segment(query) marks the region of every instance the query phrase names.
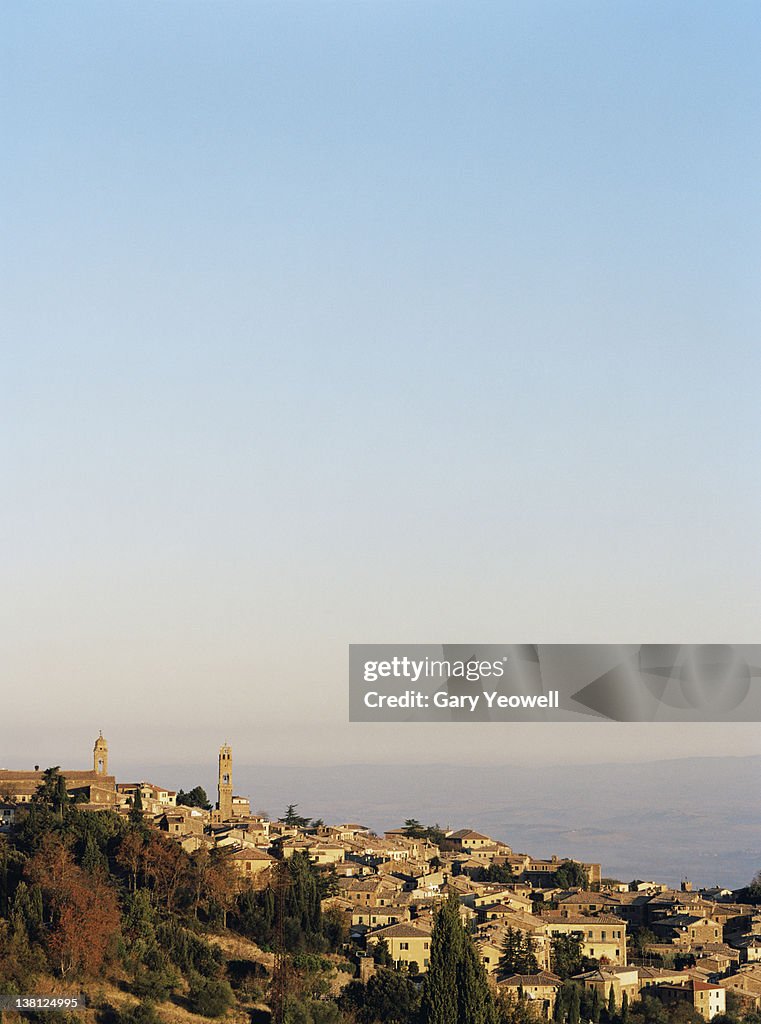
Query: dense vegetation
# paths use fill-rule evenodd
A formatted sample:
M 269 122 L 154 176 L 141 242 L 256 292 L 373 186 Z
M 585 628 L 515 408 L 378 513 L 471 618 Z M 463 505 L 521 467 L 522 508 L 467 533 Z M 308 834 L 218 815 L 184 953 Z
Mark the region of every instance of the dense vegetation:
M 168 1024 L 171 1008 L 212 1018 L 230 1015 L 237 1021 L 267 1021 L 272 1000 L 273 951 L 277 945 L 287 952 L 287 982 L 283 1004 L 285 1024 L 530 1024 L 533 1008 L 519 987 L 510 996 L 490 985 L 455 896 L 448 897 L 435 913 L 428 972 L 423 975 L 393 967 L 385 941 L 374 946 L 374 972 L 365 983 L 351 977 L 357 971 L 347 956 L 349 939 L 345 913 L 323 908 L 323 900 L 336 889 L 332 870 L 314 868 L 305 852 L 280 860 L 259 887 L 242 887 L 225 851 L 200 848 L 190 854 L 177 842 L 144 822 L 138 799 L 127 818 L 110 812 L 90 813 L 72 804 L 58 769 L 49 769 L 30 806 L 20 811 L 12 833 L 0 837 L 0 991 L 11 994 L 38 991 L 86 991 L 93 1003 L 85 1013 L 89 1024 Z M 552 968 L 564 980 L 553 1012 L 557 1024 L 700 1024 L 702 1019 L 683 1004 L 669 1009 L 653 998 L 617 1005 L 612 990 L 605 999 L 569 979 L 594 963 L 582 959 L 580 942 L 572 936 L 556 938 L 551 950 Z M 539 965 L 530 937 L 518 930 L 507 929 L 497 976 L 534 973 Z M 731 999 L 726 1016 L 714 1024 L 761 1024 L 761 1014 L 740 1014 Z M 438 827 L 407 821 L 407 833 L 433 839 Z M 198 789 L 182 795 L 199 807 L 208 801 Z
M 0 991 L 10 994 L 59 989 L 125 993 L 134 999 L 99 998 L 96 1013 L 105 1024 L 156 1024 L 156 1005 L 168 1000 L 205 1017 L 219 1016 L 235 1005 L 260 1005 L 268 999 L 268 971 L 262 962 L 228 960 L 216 937 L 232 933 L 255 940 L 262 950 L 272 949 L 276 914 L 282 911 L 284 947 L 293 953 L 294 977 L 311 976 L 311 986 L 293 983 L 292 990 L 319 996 L 327 978 L 335 974 L 336 962 L 315 954 L 329 954 L 348 938 L 343 921 L 321 911 L 321 898 L 331 890 L 331 874 L 315 870 L 304 853 L 296 853 L 274 873 L 269 884 L 259 890 L 242 888 L 226 851 L 201 848 L 189 854 L 170 836 L 144 823 L 138 800 L 127 818 L 111 812 L 92 813 L 80 809 L 70 800 L 58 769 L 49 769 L 31 804 L 18 810 L 17 822 L 10 834 L 0 837 Z M 184 796 L 203 807 L 205 794 L 192 790 Z

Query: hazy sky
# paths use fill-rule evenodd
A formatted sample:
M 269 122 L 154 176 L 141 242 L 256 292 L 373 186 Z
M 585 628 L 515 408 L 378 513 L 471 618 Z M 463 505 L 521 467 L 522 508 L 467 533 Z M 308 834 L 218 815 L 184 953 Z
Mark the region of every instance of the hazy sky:
M 0 16 L 2 96 L 2 549 L 0 766 L 85 760 L 99 728 L 110 738 L 114 760 L 199 761 L 227 738 L 251 762 L 595 760 L 761 751 L 759 726 L 653 728 L 645 726 L 360 726 L 347 723 L 348 642 L 756 642 L 759 618 L 761 155 L 761 9 L 749 2 L 415 2 L 88 2 L 4 4 Z

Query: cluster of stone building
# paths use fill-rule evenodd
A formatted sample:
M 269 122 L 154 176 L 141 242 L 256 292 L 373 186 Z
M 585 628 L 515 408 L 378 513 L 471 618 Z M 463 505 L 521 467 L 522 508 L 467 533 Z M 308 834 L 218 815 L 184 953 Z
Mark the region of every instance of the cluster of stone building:
M 337 890 L 323 905 L 342 911 L 365 978 L 374 970 L 373 947 L 383 940 L 396 967 L 423 974 L 429 965 L 434 913 L 445 893 L 457 893 L 462 920 L 474 936 L 481 961 L 495 986 L 526 999 L 538 1018 L 551 1019 L 562 980 L 552 972 L 553 939 L 570 934 L 580 941 L 582 955 L 598 965 L 575 978 L 589 990 L 597 989 L 605 1006 L 613 996 L 617 1007 L 646 993 L 669 1003 L 687 1001 L 707 1020 L 725 1011 L 727 992 L 735 993 L 745 1008 L 761 1009 L 761 914 L 753 907 L 732 902 L 731 890 L 693 891 L 688 882 L 678 892 L 652 882 L 602 884 L 600 864 L 583 864 L 590 890 L 555 888 L 555 876 L 564 858 L 537 859 L 515 852 L 505 843 L 470 829 L 446 830 L 439 845 L 399 828 L 378 835 L 361 824 L 298 826 L 251 813 L 250 801 L 233 793 L 231 747 L 220 747 L 217 804 L 215 810 L 177 805 L 177 792 L 144 781 L 119 783 L 108 772 L 108 746 L 101 733 L 94 745 L 92 770 L 62 770 L 67 789 L 81 809 L 133 814 L 139 799 L 143 817 L 191 852 L 203 847 L 226 849 L 243 885 L 266 885 L 275 860 L 270 852 L 276 843 L 284 859 L 303 851 L 316 866 L 333 870 Z M 0 770 L 0 830 L 12 824 L 20 806 L 30 802 L 45 775 L 37 765 L 33 771 Z M 519 932 L 529 941 L 539 969 L 533 974 L 503 977 L 499 967 L 508 930 Z M 628 961 L 627 938 L 637 929 L 647 929 L 649 939 L 634 965 Z M 484 868 L 497 865 L 509 882 L 483 882 Z M 677 953 L 695 964 L 677 970 L 651 964 L 672 961 Z
M 625 994 L 630 1003 L 644 992 L 668 1003 L 687 1001 L 708 1021 L 726 1009 L 726 993 L 733 992 L 747 1008 L 761 1009 L 761 916 L 747 905 L 732 903 L 729 891 L 693 892 L 687 883 L 678 891 L 650 883 L 604 886 L 597 883 L 593 891 L 538 888 L 529 878 L 504 884 L 484 882 L 464 872 L 450 873 L 460 862 L 458 853 L 444 852 L 423 843 L 423 854 L 435 862 L 437 868 L 419 877 L 393 861 L 375 865 L 371 873 L 356 873 L 354 863 L 344 863 L 339 896 L 329 901 L 351 913 L 353 938 L 364 942 L 368 950 L 384 939 L 392 959 L 397 965 L 424 971 L 428 965 L 434 909 L 443 886 L 459 895 L 462 919 L 473 933 L 483 966 L 499 989 L 526 997 L 537 1017 L 551 1019 L 562 980 L 552 973 L 552 940 L 565 934 L 579 938 L 583 956 L 597 962 L 597 967 L 574 978 L 589 990 L 597 989 L 604 1006 L 612 996 L 620 1008 Z M 539 967 L 534 974 L 500 977 L 499 967 L 508 930 L 522 933 L 530 943 Z M 627 936 L 636 928 L 647 928 L 655 939 L 648 944 L 637 965 L 628 963 Z M 669 962 L 678 954 L 694 959 L 694 966 L 674 970 L 650 965 L 653 959 Z M 489 839 L 471 831 L 455 834 L 485 850 Z M 399 843 L 405 841 L 396 833 L 385 833 Z
M 248 799 L 233 794 L 232 777 L 232 749 L 226 744 L 219 749 L 218 803 L 215 810 L 178 805 L 176 791 L 148 782 L 119 782 L 108 771 L 108 745 L 101 733 L 94 743 L 92 769 L 59 769 L 69 795 L 79 810 L 116 812 L 125 815 L 133 814 L 139 799 L 144 821 L 166 832 L 189 852 L 205 847 L 231 848 L 230 862 L 243 878 L 253 878 L 272 866 L 273 860 L 267 851 L 278 834 L 278 827 L 261 816 L 252 816 Z M 0 769 L 0 831 L 9 828 L 26 805 L 30 804 L 46 776 L 38 764 L 33 770 L 23 771 Z
M 604 1006 L 612 996 L 620 1008 L 625 994 L 630 1003 L 644 992 L 667 1003 L 687 1002 L 708 1021 L 726 1010 L 726 993 L 733 992 L 747 1009 L 761 1009 L 761 915 L 751 905 L 734 903 L 728 890 L 693 891 L 687 882 L 677 892 L 657 883 L 602 884 L 599 864 L 584 864 L 592 888 L 566 890 L 553 887 L 553 878 L 563 860 L 536 861 L 524 855 L 516 855 L 503 843 L 469 829 L 447 833 L 440 847 L 395 829 L 378 838 L 357 824 L 322 829 L 345 854 L 335 860 L 339 894 L 325 902 L 350 916 L 352 938 L 369 952 L 383 940 L 395 965 L 423 973 L 429 964 L 434 911 L 444 892 L 457 892 L 462 920 L 473 934 L 484 968 L 500 990 L 524 995 L 538 1018 L 551 1019 L 562 980 L 552 973 L 552 940 L 568 934 L 579 939 L 582 955 L 598 965 L 574 978 L 589 990 L 597 989 Z M 499 968 L 508 929 L 525 935 L 538 962 L 535 974 L 502 977 Z M 485 864 L 510 864 L 515 879 L 504 883 L 481 881 Z M 650 937 L 636 963 L 630 963 L 627 940 L 636 929 L 647 929 Z M 654 961 L 670 963 L 679 955 L 693 965 L 678 969 L 652 965 Z M 365 975 L 374 969 L 369 954 L 360 964 Z
M 628 886 L 606 885 L 593 891 L 545 889 L 540 903 L 530 903 L 534 893 L 512 886 L 507 898 L 496 893 L 475 898 L 480 908 L 476 929 L 483 962 L 488 972 L 497 972 L 506 930 L 511 927 L 529 936 L 540 968 L 536 975 L 508 977 L 497 984 L 521 992 L 540 1004 L 542 1016 L 551 1016 L 561 981 L 550 972 L 552 939 L 559 934 L 574 934 L 580 939 L 583 956 L 597 960 L 598 967 L 575 978 L 589 989 L 597 989 L 605 1006 L 612 992 L 617 1006 L 621 1006 L 625 994 L 630 1003 L 644 993 L 669 1003 L 688 1001 L 707 1021 L 726 1010 L 726 994 L 733 991 L 747 1008 L 761 1009 L 761 915 L 746 904 L 734 904 L 729 891 L 693 892 L 688 882 L 678 892 L 654 883 L 634 883 Z M 634 963 L 630 963 L 626 937 L 638 929 L 646 929 L 650 937 Z M 679 957 L 693 965 L 678 969 L 652 965 L 653 961 L 672 962 Z M 549 902 L 555 909 L 543 909 Z

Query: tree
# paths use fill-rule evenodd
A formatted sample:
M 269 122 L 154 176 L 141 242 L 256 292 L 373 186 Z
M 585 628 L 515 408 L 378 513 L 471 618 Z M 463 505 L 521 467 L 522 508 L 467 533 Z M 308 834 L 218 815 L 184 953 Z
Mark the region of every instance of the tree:
M 304 828 L 308 827 L 310 822 L 309 818 L 296 814 L 297 804 L 289 804 L 282 818 L 283 823 L 291 827 Z
M 322 912 L 322 921 L 323 931 L 330 950 L 338 953 L 350 939 L 350 919 L 345 912 L 336 906 L 329 906 Z
M 176 898 L 182 885 L 187 884 L 189 877 L 189 856 L 177 843 L 156 832 L 152 832 L 143 853 L 143 873 L 153 889 L 154 899 L 158 904 L 164 903 L 170 914 L 174 912 Z
M 100 970 L 105 959 L 110 945 L 118 933 L 120 917 L 115 893 L 103 879 L 90 877 L 86 882 L 79 878 L 73 883 L 67 892 L 56 898 L 52 928 L 48 940 L 48 946 L 51 956 L 57 964 L 62 977 L 73 971 L 81 971 L 94 977 Z
M 520 952 L 520 947 L 519 932 L 509 926 L 506 931 L 503 939 L 501 956 L 498 965 L 498 973 L 500 980 L 520 972 L 517 967 L 519 962 Z
M 670 1013 L 668 1009 L 660 999 L 649 996 L 643 994 L 640 999 L 635 1005 L 634 1009 L 630 1015 L 630 1020 L 637 1021 L 637 1024 L 670 1024 Z
M 118 1024 L 161 1024 L 161 1019 L 158 1014 L 152 1001 L 147 999 L 143 1002 L 139 1003 L 132 1007 L 127 1009 L 122 1009 L 118 1014 Z
M 372 945 L 372 956 L 374 963 L 378 966 L 390 966 L 392 962 L 388 941 L 383 937 Z
M 235 901 L 238 877 L 230 858 L 231 851 L 222 848 L 211 852 L 205 879 L 205 887 L 208 895 L 209 909 L 216 908 L 222 915 L 222 927 L 227 928 L 227 915 Z
M 128 872 L 130 888 L 133 892 L 137 887 L 138 874 L 142 866 L 145 847 L 144 837 L 140 829 L 132 829 L 124 835 L 116 852 L 115 859 L 117 864 Z
M 410 818 L 405 820 L 402 830 L 408 838 L 425 839 L 438 846 L 445 841 L 446 837 L 444 832 L 438 823 L 434 825 L 423 825 L 418 819 Z
M 429 969 L 425 980 L 422 1002 L 422 1019 L 425 1024 L 458 1024 L 458 968 L 463 942 L 462 927 L 459 915 L 459 904 L 455 896 L 450 896 L 446 903 L 437 911 L 431 940 Z
M 370 979 L 366 985 L 356 982 L 349 983 L 339 1001 L 340 1008 L 353 1014 L 360 1024 L 387 1024 L 405 1024 L 416 1019 L 420 1004 L 420 997 L 418 989 L 404 974 L 382 966 Z
M 736 902 L 749 903 L 757 904 L 761 903 L 761 870 L 758 870 L 748 885 L 735 891 L 734 898 Z
M 85 840 L 84 849 L 81 860 L 81 865 L 84 870 L 90 874 L 94 874 L 98 872 L 107 872 L 108 866 L 108 862 L 101 851 L 93 834 L 88 834 Z
M 494 1024 L 496 1019 L 495 1008 L 483 966 L 479 960 L 473 942 L 461 923 L 457 896 L 453 894 L 437 911 L 431 940 L 430 961 L 423 991 L 421 1017 L 424 1024 Z
M 176 804 L 191 807 L 196 807 L 207 810 L 211 810 L 211 804 L 208 799 L 206 792 L 201 786 L 196 786 L 188 792 L 181 790 L 177 793 Z
M 567 860 L 561 864 L 554 874 L 554 883 L 555 887 L 563 889 L 578 888 L 587 889 L 589 884 L 589 876 L 588 871 L 583 864 L 575 861 Z
M 494 882 L 502 884 L 508 884 L 514 881 L 515 876 L 509 864 L 500 864 L 490 863 L 486 869 L 481 869 L 482 873 L 481 880 L 488 882 Z
M 40 886 L 36 884 L 30 887 L 22 880 L 16 888 L 13 899 L 11 912 L 9 916 L 12 936 L 19 939 L 24 943 L 31 942 L 39 938 L 42 932 L 43 914 L 43 904 Z
M 643 926 L 634 927 L 631 936 L 632 943 L 639 957 L 643 957 L 647 953 L 648 946 L 657 943 L 657 936 L 649 929 Z
M 191 980 L 188 995 L 188 999 L 192 1012 L 209 1017 L 222 1017 L 234 1002 L 234 995 L 228 982 L 222 979 L 209 979 L 198 975 Z
M 493 999 L 482 963 L 479 958 L 474 944 L 468 935 L 464 933 L 462 955 L 458 971 L 458 1024 L 496 1024 L 496 1013 Z
M 538 963 L 530 937 L 519 930 L 509 927 L 505 933 L 502 949 L 502 954 L 498 967 L 498 977 L 503 979 L 514 974 L 531 974 L 538 971 Z
M 284 912 L 282 924 L 286 950 L 290 952 L 306 951 L 323 952 L 332 940 L 326 936 L 321 905 L 321 871 L 311 864 L 306 853 L 297 850 L 291 857 L 278 863 L 276 879 L 264 889 L 247 889 L 237 897 L 237 904 L 233 909 L 232 926 L 260 944 L 271 947 L 275 939 L 275 904 L 282 898 Z M 337 923 L 334 918 L 329 929 L 335 939 Z
M 554 936 L 551 945 L 551 958 L 552 970 L 561 978 L 565 980 L 579 973 L 583 968 L 582 941 L 579 937 L 573 934 Z
M 557 991 L 553 1008 L 553 1013 L 552 1018 L 555 1024 L 561 1024 L 561 1022 L 565 1020 L 566 1006 L 564 986 Z
M 132 822 L 138 824 L 142 823 L 144 810 L 142 796 L 141 786 L 137 785 L 135 791 L 129 817 Z
M 44 835 L 37 851 L 27 862 L 24 872 L 30 881 L 39 885 L 48 911 L 48 920 L 52 909 L 62 903 L 79 879 L 80 871 L 75 864 L 70 847 L 57 833 Z
M 499 992 L 496 998 L 496 1013 L 499 1024 L 536 1024 L 536 1016 L 523 992 L 519 989 L 517 993 L 511 991 Z
M 413 818 L 405 820 L 402 832 L 411 838 L 423 838 L 425 831 L 420 821 Z
M 568 1024 L 580 1024 L 580 995 L 578 985 L 573 985 L 571 991 L 568 1006 L 568 1014 L 567 1018 Z
M 43 773 L 43 779 L 37 788 L 32 798 L 34 803 L 41 804 L 50 808 L 62 820 L 69 805 L 70 800 L 66 785 L 66 778 L 60 774 L 60 766 L 54 766 L 46 769 Z

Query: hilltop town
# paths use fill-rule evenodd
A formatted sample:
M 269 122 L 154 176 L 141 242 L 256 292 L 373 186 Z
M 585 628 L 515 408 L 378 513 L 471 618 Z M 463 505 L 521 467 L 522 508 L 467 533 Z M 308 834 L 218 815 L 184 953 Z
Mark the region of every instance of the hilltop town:
M 24 968 L 12 945 L 28 901 L 30 884 L 40 887 L 40 911 L 24 933 L 26 943 L 49 949 L 71 890 L 56 894 L 49 864 L 66 855 L 83 888 L 107 871 L 111 890 L 123 889 L 121 906 L 114 896 L 114 928 L 128 936 L 123 912 L 133 912 L 138 892 L 145 888 L 159 935 L 163 910 L 188 914 L 184 927 L 213 933 L 217 950 L 230 930 L 251 943 L 249 962 L 258 965 L 260 1012 L 286 1020 L 288 956 L 330 953 L 320 969 L 333 979 L 311 1010 L 330 999 L 339 1019 L 372 1021 L 364 995 L 379 977 L 401 977 L 413 1002 L 431 966 L 437 922 L 443 903 L 453 906 L 505 1022 L 520 1024 L 529 1019 L 624 1022 L 644 1006 L 643 1022 L 658 1020 L 653 1007 L 661 1006 L 665 1021 L 754 1019 L 761 1008 L 761 909 L 747 893 L 718 888 L 696 891 L 685 881 L 677 892 L 656 881 L 606 879 L 600 865 L 553 856 L 544 859 L 513 850 L 507 842 L 463 826 L 452 831 L 411 819 L 378 835 L 359 823 L 328 824 L 299 816 L 292 805 L 277 821 L 251 811 L 250 799 L 233 793 L 233 750 L 226 743 L 219 750 L 217 800 L 213 808 L 202 789 L 176 792 L 150 781 L 118 781 L 109 771 L 108 744 L 101 734 L 94 743 L 92 769 L 0 770 L 0 848 L 7 864 L 0 894 L 0 977 L 17 992 Z M 8 840 L 14 840 L 20 859 L 14 886 L 8 881 Z M 70 964 L 70 975 L 86 977 L 92 964 L 85 954 Z M 212 978 L 233 980 L 227 960 L 218 960 Z M 136 996 L 147 968 L 131 963 Z M 100 964 L 110 956 L 105 936 Z M 196 968 L 186 984 L 191 992 Z

